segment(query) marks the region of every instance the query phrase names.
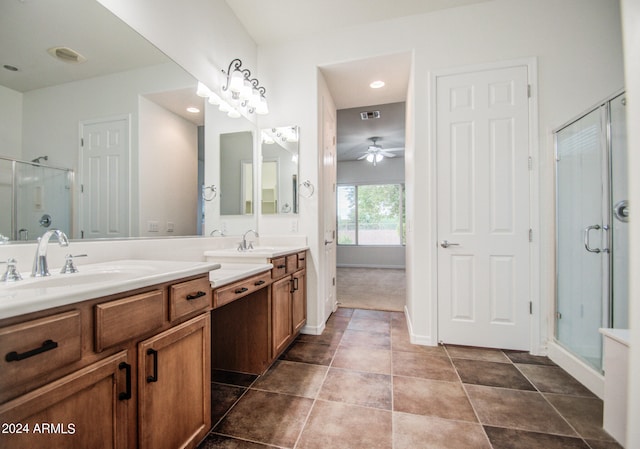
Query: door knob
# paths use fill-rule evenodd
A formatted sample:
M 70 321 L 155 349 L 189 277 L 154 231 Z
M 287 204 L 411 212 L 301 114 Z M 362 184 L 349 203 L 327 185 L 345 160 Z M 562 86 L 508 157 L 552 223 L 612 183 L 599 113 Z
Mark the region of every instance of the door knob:
M 440 244 L 441 247 L 443 248 L 447 248 L 450 246 L 459 246 L 459 243 L 453 243 L 446 240 L 443 240 Z

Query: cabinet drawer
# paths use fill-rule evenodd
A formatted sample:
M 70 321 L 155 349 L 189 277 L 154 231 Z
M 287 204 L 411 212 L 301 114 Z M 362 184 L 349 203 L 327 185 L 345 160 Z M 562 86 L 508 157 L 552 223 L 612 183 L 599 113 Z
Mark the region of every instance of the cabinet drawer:
M 298 262 L 298 255 L 296 254 L 292 254 L 287 256 L 286 257 L 286 273 L 292 273 L 296 271 L 297 270 Z
M 208 277 L 200 278 L 172 285 L 170 288 L 169 299 L 169 317 L 170 321 L 204 310 L 211 307 L 212 291 Z
M 22 323 L 0 329 L 0 374 L 0 391 L 7 391 L 16 386 L 40 376 L 45 378 L 48 373 L 81 359 L 82 355 L 81 330 L 81 319 L 79 310 L 72 311 Z
M 154 290 L 149 292 L 100 304 L 95 307 L 96 331 L 95 347 L 97 352 L 160 328 L 163 324 L 165 315 L 165 296 L 162 290 Z
M 273 267 L 271 271 L 271 275 L 272 279 L 277 279 L 283 276 L 287 273 L 286 257 L 280 257 L 271 260 Z
M 297 254 L 297 269 L 302 269 L 306 267 L 306 252 L 301 252 Z
M 245 296 L 266 286 L 271 282 L 271 276 L 270 271 L 262 274 L 254 276 L 245 280 L 214 290 L 213 296 L 214 298 L 214 308 L 216 308 Z

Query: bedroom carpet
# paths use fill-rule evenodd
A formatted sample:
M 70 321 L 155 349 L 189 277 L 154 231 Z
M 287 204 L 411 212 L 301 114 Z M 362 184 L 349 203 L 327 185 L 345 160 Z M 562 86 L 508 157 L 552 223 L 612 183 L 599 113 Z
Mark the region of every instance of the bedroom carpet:
M 337 297 L 339 307 L 403 312 L 406 301 L 406 281 L 405 270 L 401 269 L 337 267 Z

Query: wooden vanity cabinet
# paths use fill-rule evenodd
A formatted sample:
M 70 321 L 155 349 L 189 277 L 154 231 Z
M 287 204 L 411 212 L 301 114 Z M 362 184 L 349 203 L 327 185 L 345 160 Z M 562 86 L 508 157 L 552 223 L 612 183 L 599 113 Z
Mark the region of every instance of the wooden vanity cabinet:
M 126 293 L 86 301 L 67 306 L 0 321 L 0 355 L 6 363 L 1 372 L 3 390 L 0 399 L 0 425 L 7 425 L 7 433 L 0 432 L 0 448 L 106 448 L 194 448 L 210 429 L 210 312 L 212 305 L 212 293 L 207 274 L 151 286 Z M 19 426 L 29 424 L 29 433 L 17 433 Z M 12 373 L 9 379 L 2 374 Z
M 272 359 L 277 358 L 297 335 L 306 322 L 306 280 L 305 259 L 306 251 L 288 255 L 272 262 L 278 270 L 277 272 L 272 271 L 272 275 L 281 277 L 274 281 L 271 288 L 271 295 L 272 313 L 271 317 L 272 335 Z M 285 271 L 281 269 L 283 258 Z
M 106 449 L 126 448 L 128 436 L 134 421 L 130 420 L 132 411 L 130 402 L 131 384 L 131 363 L 125 350 L 97 362 L 0 406 L 0 447 L 15 449 L 36 449 L 40 448 L 55 449 L 79 448 Z
M 189 447 L 194 447 L 205 437 L 211 426 L 210 389 L 210 322 L 209 315 L 205 314 L 170 329 L 142 342 L 138 346 L 138 391 L 139 449 L 171 449 Z

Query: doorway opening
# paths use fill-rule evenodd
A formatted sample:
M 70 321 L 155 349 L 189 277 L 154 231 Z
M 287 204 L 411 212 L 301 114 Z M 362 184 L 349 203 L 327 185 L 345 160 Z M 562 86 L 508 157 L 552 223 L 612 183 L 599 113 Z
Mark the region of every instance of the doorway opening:
M 335 253 L 333 265 L 335 297 L 338 306 L 343 307 L 404 312 L 406 301 L 405 248 L 405 173 L 404 158 L 406 126 L 405 122 L 406 104 L 411 66 L 411 53 L 401 53 L 325 66 L 321 70 L 336 108 L 335 154 L 336 158 L 333 191 L 324 193 L 331 196 L 332 215 L 325 224 L 333 229 L 330 234 L 335 242 Z

